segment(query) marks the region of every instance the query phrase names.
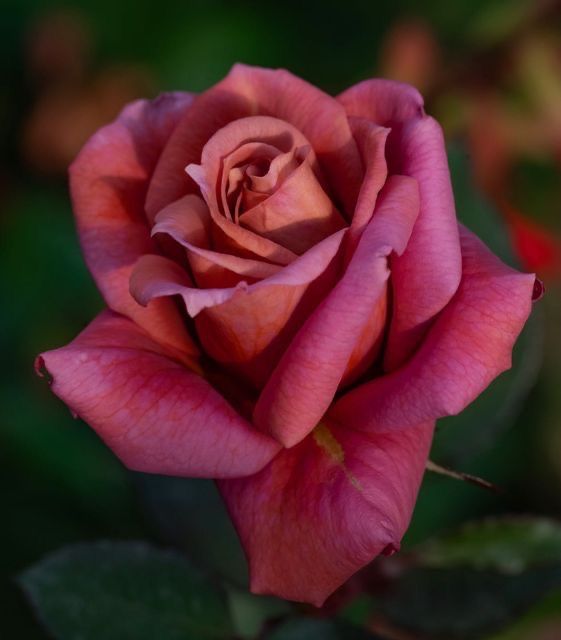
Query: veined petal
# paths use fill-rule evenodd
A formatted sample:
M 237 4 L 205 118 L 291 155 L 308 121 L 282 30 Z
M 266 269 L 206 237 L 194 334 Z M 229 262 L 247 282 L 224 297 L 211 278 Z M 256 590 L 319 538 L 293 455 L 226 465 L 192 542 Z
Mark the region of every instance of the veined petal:
M 455 296 L 430 329 L 422 345 L 408 363 L 396 371 L 364 384 L 349 392 L 336 403 L 332 411 L 333 416 L 343 415 L 351 428 L 361 429 L 392 430 L 458 413 L 481 393 L 495 377 L 510 367 L 513 346 L 530 313 L 535 276 L 520 273 L 503 264 L 480 240 L 469 231 L 462 229 L 463 276 L 461 284 Z
M 405 248 L 418 212 L 418 192 L 416 182 L 410 177 L 394 176 L 388 180 L 376 212 L 363 234 L 342 278 L 301 328 L 272 374 L 260 396 L 254 412 L 254 423 L 288 447 L 293 446 L 307 435 L 321 419 L 331 403 L 361 337 L 366 335 L 374 341 L 378 338 L 365 331 L 366 325 L 377 312 L 377 306 L 385 304 L 386 281 L 388 277 L 387 258 L 393 250 L 400 254 Z
M 219 481 L 219 486 L 241 539 L 249 561 L 252 593 L 268 594 L 321 606 L 327 597 L 353 574 L 379 554 L 399 549 L 401 539 L 409 523 L 426 462 L 432 436 L 433 423 L 421 424 L 395 433 L 361 433 L 327 421 L 295 447 L 283 451 L 259 473 L 246 479 Z
M 434 318 L 448 303 L 458 288 L 461 277 L 461 257 L 454 203 L 445 148 L 441 129 L 434 119 L 425 115 L 422 98 L 418 91 L 409 85 L 388 80 L 374 79 L 356 84 L 338 97 L 350 116 L 368 119 L 381 126 L 392 128 L 385 145 L 390 174 L 412 175 L 419 183 L 420 212 L 406 251 L 401 256 L 392 258 L 392 282 L 394 305 L 388 343 L 385 354 L 385 366 L 387 370 L 394 370 L 407 360 L 421 341 Z
M 91 426 L 128 468 L 145 472 L 181 476 L 223 478 L 253 474 L 269 462 L 279 450 L 278 444 L 255 429 L 231 407 L 221 395 L 202 377 L 178 362 L 173 352 L 167 352 L 129 319 L 109 312 L 104 312 L 81 334 L 67 346 L 44 353 L 38 359 L 38 370 L 45 368 L 52 377 L 52 391 Z
M 190 339 L 180 315 L 170 300 L 161 300 L 149 309 L 141 308 L 129 294 L 129 279 L 133 265 L 142 254 L 156 252 L 144 211 L 144 199 L 149 180 L 162 148 L 184 112 L 188 109 L 193 99 L 190 94 L 163 94 L 155 101 L 138 101 L 127 106 L 113 123 L 99 130 L 86 144 L 72 165 L 70 171 L 70 187 L 79 236 L 86 262 L 102 295 L 110 308 L 130 317 L 153 336 L 164 340 L 170 345 L 192 354 L 196 353 L 196 347 Z

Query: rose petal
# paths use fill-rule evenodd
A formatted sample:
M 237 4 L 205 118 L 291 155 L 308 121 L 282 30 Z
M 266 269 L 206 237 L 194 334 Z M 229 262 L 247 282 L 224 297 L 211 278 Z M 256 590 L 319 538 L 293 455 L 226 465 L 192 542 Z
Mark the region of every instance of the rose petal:
M 154 101 L 138 101 L 127 106 L 113 123 L 101 129 L 89 140 L 72 165 L 70 171 L 70 183 L 74 210 L 85 260 L 107 304 L 113 309 L 132 318 L 153 336 L 192 354 L 196 353 L 196 348 L 189 337 L 179 313 L 171 301 L 163 299 L 149 309 L 141 308 L 129 294 L 129 279 L 132 267 L 140 255 L 156 251 L 144 214 L 144 197 L 149 179 L 163 146 L 181 115 L 191 105 L 191 94 L 164 94 Z
M 469 231 L 462 228 L 463 278 L 456 295 L 434 323 L 420 348 L 405 366 L 397 371 L 376 379 L 349 392 L 338 401 L 333 410 L 333 416 L 343 415 L 348 426 L 358 429 L 391 430 L 458 413 L 481 393 L 495 377 L 510 367 L 512 348 L 530 312 L 535 276 L 519 273 L 505 265 L 495 256 Z
M 344 238 L 345 230 L 341 230 L 321 242 L 275 275 L 253 284 L 239 283 L 237 287 L 226 289 L 196 289 L 191 287 L 183 270 L 175 263 L 159 256 L 144 256 L 135 267 L 135 277 L 131 281 L 131 290 L 138 301 L 145 304 L 153 297 L 181 294 L 189 314 L 196 319 L 196 327 L 206 353 L 216 360 L 241 372 L 257 386 L 261 386 L 297 329 L 333 284 L 337 277 L 334 260 Z
M 257 431 L 245 420 L 202 378 L 178 363 L 173 353 L 168 353 L 130 320 L 105 311 L 86 330 L 67 346 L 41 355 L 37 366 L 46 368 L 53 379 L 52 391 L 91 426 L 127 467 L 138 471 L 179 476 L 226 478 L 253 474 L 269 462 L 280 449 L 276 443 Z
M 350 115 L 368 119 L 381 126 L 390 127 L 400 124 L 411 119 L 421 118 L 425 115 L 423 98 L 417 89 L 405 83 L 379 78 L 364 80 L 349 88 L 337 97 L 339 101 L 345 108 L 346 112 Z
M 205 288 L 234 286 L 243 279 L 261 280 L 275 274 L 280 270 L 280 266 L 221 253 L 205 248 L 208 244 L 206 231 L 209 225 L 209 212 L 203 200 L 193 195 L 187 195 L 163 209 L 156 217 L 152 235 L 164 233 L 186 248 L 191 268 L 196 281 L 199 287 Z
M 441 129 L 433 119 L 424 115 L 422 98 L 414 88 L 404 84 L 382 80 L 370 80 L 353 86 L 338 97 L 350 115 L 369 119 L 381 126 L 392 127 L 386 147 L 391 172 L 411 176 L 418 180 L 421 206 L 418 219 L 404 255 L 392 259 L 392 280 L 394 307 L 388 343 L 385 355 L 385 368 L 391 370 L 397 368 L 414 352 L 435 315 L 444 308 L 456 291 L 461 277 L 461 259 L 454 203 L 445 149 Z
M 378 195 L 387 178 L 388 172 L 385 156 L 385 145 L 390 130 L 363 118 L 357 118 L 351 117 L 349 121 L 359 149 L 365 169 L 362 187 L 361 187 L 351 225 L 352 234 L 357 240 L 364 227 L 370 220 L 374 211 Z
M 322 188 L 307 161 L 303 161 L 301 165 L 288 177 L 274 194 L 241 215 L 239 219 L 240 225 L 250 229 L 261 236 L 268 238 L 298 254 L 302 254 L 324 238 L 346 226 L 345 221 L 339 214 Z
M 331 403 L 367 322 L 376 314 L 378 305 L 385 305 L 384 293 L 388 276 L 387 257 L 393 251 L 401 253 L 405 248 L 418 212 L 418 193 L 416 181 L 408 177 L 392 176 L 388 181 L 374 216 L 364 232 L 344 275 L 298 333 L 271 376 L 259 399 L 254 412 L 254 423 L 289 448 L 303 439 L 321 419 Z
M 304 81 L 283 70 L 271 70 L 237 64 L 225 79 L 198 97 L 188 115 L 180 124 L 164 150 L 154 175 L 147 199 L 148 210 L 154 215 L 163 207 L 193 189 L 180 175 L 187 164 L 199 162 L 204 145 L 217 130 L 236 119 L 257 115 L 267 115 L 286 121 L 301 131 L 314 149 L 338 200 L 343 203 L 342 211 L 352 212 L 361 183 L 362 169 L 360 158 L 344 110 L 336 100 Z
M 253 232 L 251 228 L 241 228 L 234 222 L 226 201 L 227 191 L 226 187 L 227 177 L 231 168 L 229 158 L 234 162 L 239 161 L 239 152 L 247 149 L 255 151 L 257 142 L 275 147 L 284 154 L 297 147 L 309 146 L 307 139 L 295 128 L 288 123 L 274 118 L 263 116 L 255 116 L 237 120 L 228 124 L 216 132 L 204 146 L 200 165 L 194 164 L 187 165 L 187 172 L 199 186 L 209 208 L 210 214 L 215 224 L 221 232 L 215 233 L 215 243 L 219 251 L 240 253 L 240 251 L 250 252 L 256 255 L 281 264 L 287 264 L 294 259 L 294 253 L 280 245 L 271 238 L 264 237 Z M 310 153 L 310 163 L 315 164 L 315 155 Z M 218 185 L 221 191 L 221 199 L 218 198 Z
M 354 573 L 383 551 L 397 549 L 410 520 L 425 465 L 434 424 L 428 423 L 390 434 L 359 433 L 341 426 L 323 425 L 296 447 L 281 452 L 269 465 L 256 475 L 244 479 L 221 481 L 219 485 L 249 560 L 252 593 L 272 594 L 286 599 L 307 602 L 320 607 L 327 597 Z

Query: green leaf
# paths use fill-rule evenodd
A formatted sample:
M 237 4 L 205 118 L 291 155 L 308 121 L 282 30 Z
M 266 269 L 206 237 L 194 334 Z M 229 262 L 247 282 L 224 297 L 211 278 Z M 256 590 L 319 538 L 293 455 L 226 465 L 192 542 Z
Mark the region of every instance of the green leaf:
M 134 473 L 143 506 L 165 541 L 185 551 L 195 563 L 236 585 L 247 588 L 248 584 L 248 570 L 243 550 L 220 495 L 214 482 L 210 480 L 179 478 Z
M 517 575 L 506 575 L 494 572 L 465 569 L 444 570 L 440 569 L 413 569 L 406 572 L 393 586 L 390 592 L 378 601 L 378 611 L 395 625 L 418 634 L 424 634 L 432 640 L 471 640 L 501 628 L 524 613 L 531 605 L 561 586 L 561 563 L 554 566 L 536 568 Z
M 457 218 L 466 226 L 483 240 L 492 251 L 508 264 L 516 267 L 518 262 L 516 258 L 510 242 L 510 237 L 501 217 L 492 205 L 478 189 L 474 183 L 472 176 L 472 169 L 467 152 L 460 143 L 453 143 L 448 146 L 448 158 L 455 199 Z
M 237 637 L 251 639 L 258 637 L 267 622 L 279 618 L 286 617 L 291 611 L 291 606 L 287 601 L 272 597 L 254 595 L 245 590 L 228 589 L 229 603 L 233 624 Z
M 525 611 L 556 590 L 561 589 L 561 523 L 546 518 L 512 517 L 489 518 L 471 523 L 412 548 L 408 555 L 402 556 L 404 572 L 396 578 L 390 590 L 378 599 L 377 606 L 380 613 L 398 626 L 428 635 L 432 639 L 474 638 L 501 628 L 520 617 Z
M 547 564 L 561 564 L 561 523 L 545 518 L 515 517 L 498 517 L 469 523 L 458 530 L 428 541 L 413 550 L 417 563 L 425 567 L 436 568 L 447 568 L 464 566 L 482 570 L 490 569 L 509 574 L 519 573 L 531 567 Z
M 553 640 L 561 637 L 561 590 L 557 590 L 552 593 L 533 607 L 516 622 L 485 640 Z
M 219 639 L 232 637 L 225 595 L 180 555 L 167 551 L 158 550 L 140 542 L 98 542 L 67 547 L 47 557 L 20 576 L 20 583 L 34 606 L 39 617 L 56 639 L 64 640 L 155 640 Z
M 377 637 L 365 630 L 343 622 L 325 619 L 300 618 L 290 620 L 275 628 L 271 633 L 266 636 L 266 640 L 376 640 Z

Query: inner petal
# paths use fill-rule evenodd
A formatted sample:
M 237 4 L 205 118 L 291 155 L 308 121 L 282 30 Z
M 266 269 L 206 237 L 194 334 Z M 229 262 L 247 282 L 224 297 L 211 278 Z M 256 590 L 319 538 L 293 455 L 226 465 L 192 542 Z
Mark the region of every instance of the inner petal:
M 217 131 L 208 141 L 202 152 L 200 165 L 191 164 L 185 169 L 199 186 L 208 206 L 213 224 L 212 229 L 213 242 L 216 249 L 250 257 L 256 255 L 279 264 L 288 264 L 296 257 L 292 250 L 235 223 L 243 211 L 250 210 L 266 200 L 258 195 L 269 185 L 278 186 L 280 177 L 283 181 L 290 172 L 290 165 L 298 160 L 297 154 L 275 161 L 277 157 L 304 147 L 310 148 L 309 142 L 298 129 L 286 122 L 267 116 L 255 116 L 236 120 Z M 311 149 L 306 158 L 319 182 L 323 183 L 315 154 Z M 266 173 L 261 165 L 262 160 L 269 164 Z M 251 151 L 260 153 L 258 157 L 247 155 Z M 235 168 L 241 169 L 230 175 Z
M 274 241 L 300 255 L 329 235 L 346 226 L 346 222 L 337 210 L 317 179 L 305 156 L 299 164 L 284 180 L 272 194 L 261 201 L 257 201 L 254 206 L 240 213 L 238 222 L 242 227 L 253 230 L 261 236 Z M 293 154 L 294 161 L 298 154 Z

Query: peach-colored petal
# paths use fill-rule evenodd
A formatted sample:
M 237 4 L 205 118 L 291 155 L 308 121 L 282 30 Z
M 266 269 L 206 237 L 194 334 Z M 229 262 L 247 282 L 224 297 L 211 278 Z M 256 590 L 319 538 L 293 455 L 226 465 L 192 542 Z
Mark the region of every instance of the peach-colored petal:
M 423 98 L 417 89 L 405 83 L 379 78 L 375 78 L 360 82 L 346 90 L 337 98 L 349 115 L 366 118 L 381 126 L 391 127 L 412 119 L 419 118 L 425 115 Z
M 248 159 L 248 153 L 257 151 L 261 146 L 262 150 L 270 152 L 271 147 L 277 148 L 280 153 L 287 153 L 296 147 L 309 146 L 309 142 L 298 130 L 289 124 L 275 118 L 264 116 L 254 116 L 240 119 L 230 123 L 216 132 L 205 145 L 202 153 L 201 164 L 190 164 L 187 168 L 187 173 L 198 185 L 209 207 L 211 217 L 218 228 L 214 236 L 217 249 L 221 251 L 238 253 L 242 251 L 249 252 L 279 264 L 288 264 L 294 257 L 294 253 L 279 244 L 272 238 L 254 233 L 251 227 L 241 228 L 236 223 L 227 203 L 227 176 L 232 168 L 231 163 L 238 161 L 242 158 Z M 314 153 L 310 152 L 309 161 L 311 165 L 316 165 Z
M 187 110 L 193 98 L 189 94 L 166 94 L 153 101 L 138 101 L 125 108 L 115 122 L 99 130 L 84 147 L 70 168 L 70 186 L 79 235 L 86 262 L 107 304 L 113 309 L 132 318 L 154 337 L 187 352 L 196 353 L 196 347 L 190 340 L 180 315 L 170 300 L 162 300 L 148 309 L 141 308 L 129 294 L 129 279 L 132 267 L 140 255 L 156 251 L 144 214 L 144 198 L 149 180 L 162 148 L 183 112 Z
M 225 289 L 192 289 L 185 273 L 176 263 L 159 256 L 145 256 L 138 262 L 131 283 L 131 292 L 140 303 L 147 304 L 152 297 L 180 295 L 184 300 L 188 313 L 196 319 L 196 327 L 205 351 L 216 360 L 241 372 L 257 386 L 262 386 L 265 380 L 264 375 L 273 368 L 295 332 L 335 282 L 337 276 L 334 261 L 343 241 L 345 230 L 341 230 L 321 242 L 289 265 L 270 277 L 250 285 L 242 281 L 236 287 Z
M 336 100 L 309 84 L 286 71 L 236 65 L 225 79 L 196 99 L 188 116 L 183 119 L 163 152 L 150 187 L 147 203 L 149 212 L 157 213 L 163 207 L 188 192 L 194 192 L 194 185 L 186 183 L 181 174 L 186 165 L 199 162 L 204 145 L 217 130 L 234 120 L 250 116 L 265 115 L 283 120 L 300 130 L 315 151 L 336 197 L 336 204 L 342 203 L 341 212 L 352 212 L 361 183 L 362 169 L 360 158 L 344 110 Z
M 351 116 L 369 119 L 379 125 L 392 128 L 386 144 L 389 172 L 412 176 L 419 182 L 420 213 L 407 248 L 403 255 L 392 260 L 392 282 L 394 305 L 388 344 L 385 355 L 386 370 L 394 370 L 413 353 L 433 319 L 446 305 L 455 293 L 461 279 L 461 258 L 454 203 L 445 149 L 441 129 L 434 119 L 424 115 L 422 98 L 416 89 L 402 83 L 376 79 L 363 82 L 347 90 L 338 98 Z
M 165 233 L 187 249 L 189 262 L 198 286 L 202 288 L 217 286 L 224 288 L 235 285 L 243 279 L 255 281 L 272 276 L 282 268 L 278 265 L 239 257 L 210 250 L 205 248 L 208 244 L 206 230 L 209 225 L 209 213 L 205 204 L 198 196 L 188 195 L 163 209 L 156 217 L 152 235 Z
M 191 289 L 191 284 L 185 271 L 174 262 L 162 256 L 150 255 L 142 256 L 135 267 L 136 276 L 142 271 L 142 277 L 131 278 L 132 295 L 142 304 L 146 304 L 152 299 L 164 296 L 181 295 L 184 299 L 189 315 L 195 317 L 202 309 L 221 304 L 235 295 L 247 295 L 266 287 L 297 287 L 308 284 L 320 276 L 325 270 L 337 252 L 341 244 L 345 230 L 342 230 L 327 238 L 286 267 L 266 279 L 251 285 L 246 285 L 242 282 L 239 286 L 228 289 Z
M 283 183 L 276 192 L 248 211 L 244 212 L 239 219 L 240 225 L 250 229 L 261 236 L 272 240 L 298 254 L 302 254 L 324 238 L 346 226 L 345 220 L 339 214 L 317 180 L 308 161 L 304 161 Z
M 270 461 L 280 448 L 275 442 L 257 431 L 230 406 L 204 379 L 177 362 L 173 353 L 167 353 L 128 318 L 105 312 L 100 315 L 86 331 L 65 347 L 44 353 L 39 357 L 38 370 L 46 369 L 52 377 L 52 389 L 71 409 L 91 426 L 127 467 L 139 471 L 180 476 L 224 478 L 238 477 L 255 473 Z
M 304 147 L 298 147 L 286 153 L 280 154 L 272 160 L 269 169 L 265 175 L 255 175 L 251 174 L 251 186 L 254 191 L 263 194 L 271 194 L 275 192 L 284 181 L 298 166 L 303 156 L 309 160 L 313 150 L 308 146 Z
M 244 479 L 220 481 L 219 486 L 240 536 L 249 561 L 252 593 L 272 595 L 321 606 L 327 597 L 353 574 L 379 554 L 399 549 L 401 539 L 409 523 L 426 462 L 434 423 L 423 424 L 391 434 L 361 433 L 328 423 L 317 429 L 296 447 L 283 451 L 258 474 Z
M 341 210 L 349 213 L 353 211 L 362 177 L 362 164 L 345 113 L 336 100 L 312 85 L 284 70 L 272 70 L 238 64 L 234 66 L 228 78 L 231 82 L 231 86 L 242 92 L 261 113 L 269 114 L 291 123 L 305 135 L 315 152 L 337 200 L 341 205 Z
M 377 313 L 376 307 L 385 304 L 386 281 L 388 277 L 387 258 L 392 251 L 403 253 L 418 213 L 418 188 L 414 179 L 402 176 L 392 176 L 387 183 L 374 216 L 364 232 L 344 275 L 300 330 L 271 376 L 259 399 L 254 412 L 254 423 L 289 447 L 300 441 L 315 427 L 329 407 L 357 346 L 357 341 L 365 332 L 365 325 Z M 376 341 L 379 336 L 368 336 Z
M 463 278 L 457 293 L 432 326 L 419 350 L 401 369 L 365 384 L 349 392 L 338 401 L 333 410 L 334 417 L 344 416 L 345 423 L 351 428 L 361 429 L 392 430 L 459 412 L 482 392 L 496 376 L 510 367 L 512 348 L 530 312 L 535 276 L 519 273 L 505 265 L 472 234 L 463 228 L 461 233 L 463 260 Z

